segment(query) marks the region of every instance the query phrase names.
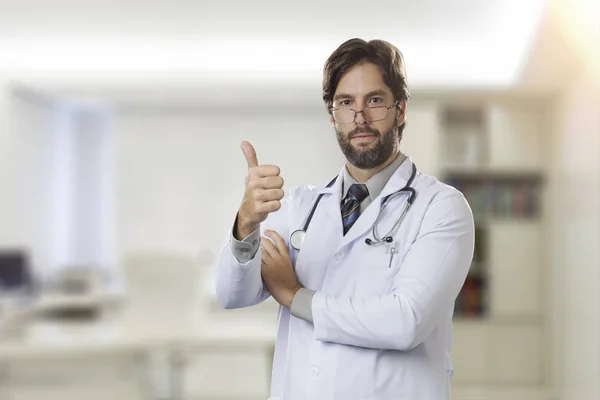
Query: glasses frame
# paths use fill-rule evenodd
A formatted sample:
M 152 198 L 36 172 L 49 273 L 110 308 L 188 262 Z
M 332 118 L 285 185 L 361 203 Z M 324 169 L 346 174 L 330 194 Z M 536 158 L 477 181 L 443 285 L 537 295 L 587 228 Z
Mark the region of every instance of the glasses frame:
M 366 120 L 370 122 L 375 122 L 383 120 L 387 118 L 389 114 L 389 110 L 394 107 L 398 107 L 397 106 L 399 102 L 397 99 L 392 105 L 388 106 L 384 106 L 366 107 L 362 110 L 358 111 L 354 109 L 348 109 L 342 108 L 344 109 L 329 107 L 329 113 L 337 124 L 350 124 L 355 122 L 358 114 L 362 113 Z M 349 122 L 340 122 L 336 121 L 333 115 L 333 111 L 341 111 L 339 110 L 350 111 L 354 111 L 354 118 Z M 386 113 L 385 117 L 379 119 L 373 120 L 368 119 L 365 110 L 370 110 L 377 109 L 386 108 Z

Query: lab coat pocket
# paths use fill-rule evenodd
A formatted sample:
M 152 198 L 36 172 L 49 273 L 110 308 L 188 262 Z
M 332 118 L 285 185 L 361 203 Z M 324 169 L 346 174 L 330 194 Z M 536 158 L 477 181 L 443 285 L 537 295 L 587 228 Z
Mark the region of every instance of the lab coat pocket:
M 362 295 L 377 295 L 389 293 L 393 285 L 393 281 L 399 267 L 399 252 L 397 248 L 391 246 L 387 248 L 381 247 L 365 253 L 359 269 L 359 276 L 357 282 L 357 294 Z

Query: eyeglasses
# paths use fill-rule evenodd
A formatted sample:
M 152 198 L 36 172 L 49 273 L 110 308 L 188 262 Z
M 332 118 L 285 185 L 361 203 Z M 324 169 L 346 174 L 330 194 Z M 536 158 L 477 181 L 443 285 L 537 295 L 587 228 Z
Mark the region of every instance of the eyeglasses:
M 335 109 L 331 107 L 329 110 L 333 118 L 336 123 L 344 124 L 353 123 L 357 117 L 358 113 L 363 113 L 364 117 L 370 122 L 374 122 L 382 120 L 387 118 L 388 114 L 388 110 L 394 107 L 398 104 L 398 100 L 390 106 L 383 106 L 367 107 L 360 111 L 357 111 L 353 109 Z

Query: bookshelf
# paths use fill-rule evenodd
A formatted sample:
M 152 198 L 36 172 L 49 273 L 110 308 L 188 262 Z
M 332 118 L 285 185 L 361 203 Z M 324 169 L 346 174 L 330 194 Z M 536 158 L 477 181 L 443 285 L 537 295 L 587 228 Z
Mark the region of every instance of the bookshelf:
M 541 211 L 542 175 L 530 173 L 520 174 L 515 172 L 507 173 L 473 172 L 469 173 L 449 171 L 445 177 L 445 182 L 461 191 L 465 196 L 473 211 L 476 228 L 476 239 L 473 263 L 465 284 L 456 303 L 455 315 L 459 317 L 484 317 L 488 315 L 490 304 L 489 263 L 492 255 L 498 252 L 490 249 L 489 232 L 496 225 L 505 222 L 509 225 L 516 222 L 521 228 L 529 223 L 539 221 L 541 217 Z
M 474 388 L 487 388 L 485 398 L 496 390 L 535 391 L 544 392 L 545 373 L 543 347 L 546 322 L 542 305 L 543 291 L 542 247 L 544 242 L 544 192 L 545 170 L 542 160 L 543 150 L 541 137 L 544 118 L 539 103 L 487 96 L 462 103 L 449 98 L 436 100 L 439 142 L 437 175 L 443 182 L 456 188 L 463 193 L 473 211 L 475 222 L 475 252 L 470 271 L 455 304 L 455 341 L 451 357 L 456 371 L 453 381 L 453 399 L 461 399 Z
M 494 286 L 491 281 L 493 273 L 490 266 L 492 255 L 497 254 L 490 242 L 490 230 L 495 230 L 496 223 L 524 223 L 540 220 L 542 212 L 541 202 L 543 178 L 542 172 L 525 168 L 519 171 L 518 162 L 507 163 L 511 168 L 496 167 L 491 160 L 498 159 L 508 159 L 508 156 L 496 156 L 495 152 L 499 149 L 491 147 L 500 141 L 491 137 L 496 128 L 493 124 L 500 120 L 498 109 L 483 103 L 474 105 L 442 107 L 441 113 L 442 157 L 441 179 L 463 193 L 472 209 L 476 227 L 475 235 L 476 239 L 473 262 L 468 276 L 455 305 L 455 317 L 459 319 L 489 317 L 494 298 L 493 294 Z M 513 130 L 515 124 L 503 124 Z M 533 124 L 527 124 L 528 130 Z

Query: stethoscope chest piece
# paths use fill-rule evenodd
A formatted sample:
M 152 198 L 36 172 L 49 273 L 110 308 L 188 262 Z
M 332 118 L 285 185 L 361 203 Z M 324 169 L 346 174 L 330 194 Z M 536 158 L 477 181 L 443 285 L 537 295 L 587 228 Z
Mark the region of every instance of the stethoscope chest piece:
M 290 241 L 293 248 L 299 251 L 301 247 L 305 237 L 306 232 L 304 230 L 300 229 L 293 232 L 290 238 Z

